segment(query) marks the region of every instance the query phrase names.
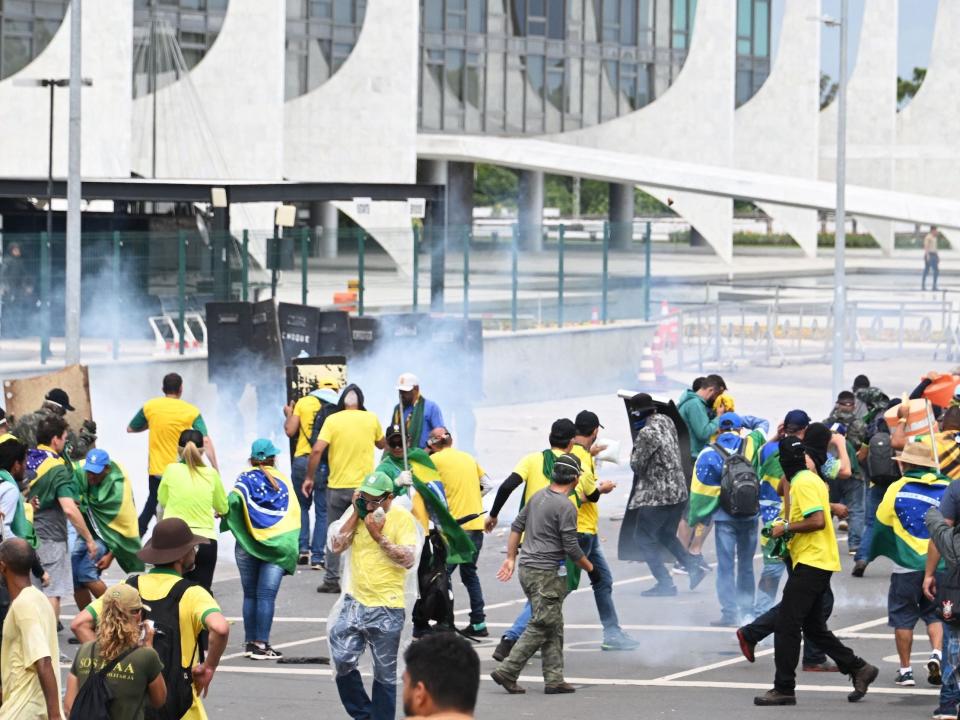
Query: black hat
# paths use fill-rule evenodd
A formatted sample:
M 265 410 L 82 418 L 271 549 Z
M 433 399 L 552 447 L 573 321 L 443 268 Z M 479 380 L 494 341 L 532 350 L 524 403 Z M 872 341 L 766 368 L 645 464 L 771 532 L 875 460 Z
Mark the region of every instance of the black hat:
M 397 423 L 393 423 L 387 427 L 383 437 L 388 438 L 404 434 L 403 426 Z
M 63 390 L 59 388 L 53 388 L 45 396 L 45 400 L 55 403 L 67 411 L 75 411 L 75 409 L 70 403 L 68 394 Z
M 557 420 L 552 423 L 549 440 L 552 447 L 564 447 L 568 445 L 577 434 L 577 429 L 574 423 L 565 417 Z
M 597 415 L 591 411 L 583 410 L 577 414 L 574 424 L 578 434 L 585 435 L 589 435 L 599 427 L 601 428 L 605 427 L 600 423 Z
M 780 440 L 778 446 L 780 464 L 787 478 L 790 479 L 798 472 L 806 468 L 805 451 L 803 443 L 797 436 L 788 435 Z
M 557 480 L 563 477 L 579 477 L 582 472 L 582 466 L 579 458 L 571 453 L 566 453 L 557 457 L 555 461 L 552 480 Z

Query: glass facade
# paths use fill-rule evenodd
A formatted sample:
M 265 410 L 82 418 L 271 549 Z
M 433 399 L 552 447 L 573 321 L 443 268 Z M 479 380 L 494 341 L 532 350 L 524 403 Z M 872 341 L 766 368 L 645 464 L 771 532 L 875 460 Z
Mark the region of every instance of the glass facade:
M 199 63 L 216 39 L 224 20 L 229 0 L 134 0 L 133 97 L 140 97 L 173 82 Z
M 320 86 L 338 70 L 355 46 L 365 16 L 366 0 L 286 0 L 286 15 L 285 96 L 287 100 L 300 96 Z
M 426 131 L 482 133 L 513 135 L 552 133 L 573 130 L 606 121 L 643 107 L 668 88 L 681 69 L 692 37 L 697 0 L 421 0 L 421 55 L 419 127 Z M 769 42 L 770 0 L 742 0 L 738 3 L 737 104 L 752 96 L 769 73 Z
M 62 22 L 69 4 L 68 0 L 0 0 L 0 80 L 8 77 L 22 69 L 43 51 Z

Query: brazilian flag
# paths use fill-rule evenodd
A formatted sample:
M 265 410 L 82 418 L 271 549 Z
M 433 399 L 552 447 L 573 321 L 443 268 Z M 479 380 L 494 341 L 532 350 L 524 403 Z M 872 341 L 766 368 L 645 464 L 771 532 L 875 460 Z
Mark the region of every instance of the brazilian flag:
M 691 527 L 706 522 L 719 506 L 720 490 L 722 474 L 723 456 L 711 446 L 707 446 L 701 452 L 695 464 L 689 499 L 688 522 Z M 759 473 L 759 450 L 766 440 L 760 431 L 752 431 L 741 442 L 739 450 Z M 738 446 L 724 443 L 723 449 L 736 451 Z M 710 465 L 715 465 L 715 471 L 707 471 Z M 723 438 L 727 435 L 719 435 L 718 441 Z
M 883 555 L 899 565 L 914 570 L 924 570 L 930 535 L 924 522 L 924 516 L 931 507 L 938 507 L 950 481 L 947 477 L 928 470 L 911 470 L 902 478 L 889 486 L 878 508 L 874 525 L 869 561 Z
M 145 564 L 136 556 L 141 548 L 138 519 L 131 486 L 122 467 L 111 460 L 108 472 L 98 484 L 91 484 L 79 461 L 73 465 L 74 473 L 80 493 L 80 508 L 94 532 L 108 548 L 125 573 L 144 572 Z
M 460 564 L 473 562 L 477 555 L 476 548 L 467 534 L 448 510 L 443 484 L 438 471 L 428 454 L 420 448 L 413 448 L 408 453 L 409 468 L 413 476 L 413 486 L 416 491 L 416 495 L 413 500 L 413 513 L 425 527 L 428 516 L 439 532 L 446 547 L 448 564 Z M 394 481 L 404 469 L 402 458 L 395 458 L 387 452 L 375 471 L 384 472 Z
M 247 469 L 238 478 L 233 489 L 228 497 L 229 509 L 221 524 L 221 530 L 230 529 L 238 544 L 249 554 L 263 561 L 277 565 L 290 575 L 296 572 L 299 547 L 300 519 L 300 506 L 291 481 L 275 468 L 260 467 Z M 270 478 L 276 482 L 276 488 Z

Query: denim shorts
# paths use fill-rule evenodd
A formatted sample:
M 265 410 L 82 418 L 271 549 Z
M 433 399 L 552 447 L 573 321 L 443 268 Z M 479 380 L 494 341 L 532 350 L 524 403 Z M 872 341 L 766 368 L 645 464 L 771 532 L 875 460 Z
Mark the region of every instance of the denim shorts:
M 107 552 L 107 548 L 100 539 L 95 539 L 98 548 L 98 552 L 95 560 L 91 560 L 87 552 L 86 544 L 82 538 L 78 538 L 71 556 L 74 589 L 81 589 L 85 584 L 98 581 L 103 573 L 95 565 Z
M 891 573 L 890 585 L 888 595 L 888 625 L 896 629 L 913 629 L 919 620 L 923 620 L 927 625 L 941 622 L 935 612 L 935 603 L 925 597 L 922 590 L 924 571 L 916 571 L 905 573 Z

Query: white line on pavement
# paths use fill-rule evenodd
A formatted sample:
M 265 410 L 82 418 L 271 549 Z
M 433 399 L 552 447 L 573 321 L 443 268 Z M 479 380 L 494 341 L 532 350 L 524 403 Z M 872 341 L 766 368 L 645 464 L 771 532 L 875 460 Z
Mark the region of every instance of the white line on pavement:
M 276 649 L 280 649 L 302 645 L 325 640 L 326 636 L 322 636 L 312 637 L 279 644 L 272 646 Z M 221 660 L 226 660 L 233 659 L 244 656 L 244 652 L 240 652 L 222 656 Z
M 327 622 L 327 617 L 274 617 L 273 622 L 276 623 L 323 623 Z M 242 616 L 230 616 L 225 618 L 230 622 L 242 622 L 243 620 Z

